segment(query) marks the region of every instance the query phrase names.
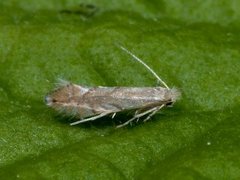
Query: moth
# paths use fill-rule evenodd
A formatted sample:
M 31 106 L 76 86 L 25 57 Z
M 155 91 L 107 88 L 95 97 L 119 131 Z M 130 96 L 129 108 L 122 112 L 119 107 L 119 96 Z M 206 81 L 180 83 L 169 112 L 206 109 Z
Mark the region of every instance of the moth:
M 46 105 L 60 112 L 73 116 L 77 120 L 69 125 L 75 125 L 86 122 L 95 120 L 105 116 L 111 116 L 113 119 L 117 113 L 125 111 L 132 110 L 135 112 L 132 118 L 128 120 L 124 123 L 117 126 L 119 128 L 127 125 L 134 121 L 138 121 L 141 118 L 144 122 L 148 120 L 154 115 L 161 109 L 166 106 L 170 106 L 178 100 L 180 96 L 180 92 L 176 88 L 170 89 L 167 84 L 148 66 L 148 65 L 139 58 L 125 48 L 120 46 L 121 49 L 133 57 L 133 59 L 140 63 L 150 72 L 155 76 L 158 81 L 162 83 L 164 87 L 100 87 L 90 87 L 78 85 L 66 81 L 62 81 L 58 87 L 47 95 L 45 98 Z

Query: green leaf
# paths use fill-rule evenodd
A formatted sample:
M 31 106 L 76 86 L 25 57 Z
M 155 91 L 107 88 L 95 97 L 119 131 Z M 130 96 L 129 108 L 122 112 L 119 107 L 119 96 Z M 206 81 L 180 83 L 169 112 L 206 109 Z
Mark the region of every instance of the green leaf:
M 240 25 L 240 3 L 234 0 L 206 1 L 142 1 L 85 1 L 81 3 L 75 0 L 64 0 L 58 1 L 50 0 L 34 1 L 26 0 L 18 1 L 11 0 L 0 2 L 0 165 L 0 179 L 110 179 L 240 179 L 240 127 L 239 123 L 240 87 L 239 73 L 240 67 Z M 66 79 L 74 83 L 89 86 L 156 86 L 156 80 L 139 64 L 133 61 L 131 57 L 115 45 L 121 44 L 142 59 L 160 75 L 169 86 L 180 88 L 183 97 L 171 108 L 166 108 L 146 123 L 115 129 L 118 120 L 126 121 L 129 116 L 124 114 L 117 116 L 116 121 L 106 117 L 93 122 L 75 126 L 69 126 L 70 120 L 58 116 L 44 104 L 44 96 L 54 88 L 54 84 L 58 78 Z

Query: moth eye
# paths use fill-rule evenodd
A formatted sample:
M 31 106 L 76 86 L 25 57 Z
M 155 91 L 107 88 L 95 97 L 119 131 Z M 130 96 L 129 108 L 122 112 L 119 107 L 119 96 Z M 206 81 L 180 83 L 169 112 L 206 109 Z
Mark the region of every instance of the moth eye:
M 166 102 L 166 106 L 170 106 L 174 103 L 171 101 L 167 103 Z
M 57 100 L 56 99 L 52 99 L 52 102 L 57 102 Z

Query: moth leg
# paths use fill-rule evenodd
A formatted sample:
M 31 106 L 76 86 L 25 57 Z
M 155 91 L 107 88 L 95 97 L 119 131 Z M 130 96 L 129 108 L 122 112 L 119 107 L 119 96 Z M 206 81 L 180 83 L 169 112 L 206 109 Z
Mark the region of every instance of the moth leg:
M 112 119 L 115 117 L 116 113 L 116 112 L 112 114 Z
M 146 117 L 143 121 L 144 122 L 148 121 L 153 115 L 154 115 L 161 109 L 166 105 L 164 104 L 160 106 L 154 111 Z
M 138 119 L 143 116 L 147 114 L 151 113 L 157 110 L 159 107 L 155 107 L 155 108 L 150 109 L 141 113 L 136 115 L 132 118 L 126 122 L 122 124 L 117 126 L 116 128 L 120 128 L 125 126 L 128 125 L 128 124 L 136 119 Z
M 138 114 L 139 114 L 139 110 L 136 110 L 134 114 L 134 116 Z
M 104 116 L 108 115 L 110 113 L 108 112 L 106 113 L 102 113 L 98 115 L 90 117 L 90 118 L 83 119 L 72 123 L 69 125 L 75 125 L 85 122 L 89 121 L 93 121 Z
M 140 111 L 138 110 L 136 110 L 134 114 L 134 116 L 138 115 Z M 139 120 L 139 118 L 137 118 L 136 122 L 140 121 Z
M 137 118 L 136 122 L 138 122 L 140 118 Z

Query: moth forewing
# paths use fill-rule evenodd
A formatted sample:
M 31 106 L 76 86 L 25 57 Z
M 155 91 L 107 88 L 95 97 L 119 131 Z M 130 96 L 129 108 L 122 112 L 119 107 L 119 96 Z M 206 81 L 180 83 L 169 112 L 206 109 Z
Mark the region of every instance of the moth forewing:
M 63 112 L 68 115 L 73 116 L 78 120 L 70 125 L 75 125 L 83 122 L 92 121 L 104 116 L 111 115 L 114 117 L 116 113 L 128 110 L 135 110 L 134 116 L 129 120 L 122 124 L 116 127 L 121 127 L 126 125 L 133 121 L 137 120 L 137 122 L 139 118 L 145 117 L 142 121 L 146 121 L 152 117 L 158 111 L 165 106 L 171 105 L 180 97 L 180 92 L 176 89 L 170 89 L 157 75 L 152 69 L 141 60 L 134 55 L 123 47 L 120 47 L 129 54 L 136 60 L 145 66 L 165 87 L 86 87 L 70 83 L 66 81 L 61 81 L 57 88 L 50 93 L 45 97 L 46 104 L 59 112 Z
M 152 113 L 152 115 L 146 117 L 148 119 L 163 107 L 167 105 L 173 104 L 178 98 L 180 94 L 176 89 L 170 89 L 159 87 L 85 87 L 69 83 L 64 86 L 60 86 L 59 88 L 55 90 L 46 97 L 46 104 L 59 112 L 63 112 L 80 120 L 71 124 L 74 125 L 88 121 L 91 121 L 107 115 L 112 115 L 119 112 L 127 110 L 136 110 L 135 116 L 131 121 L 127 121 L 127 124 L 148 114 Z M 126 125 L 125 123 L 122 125 Z

